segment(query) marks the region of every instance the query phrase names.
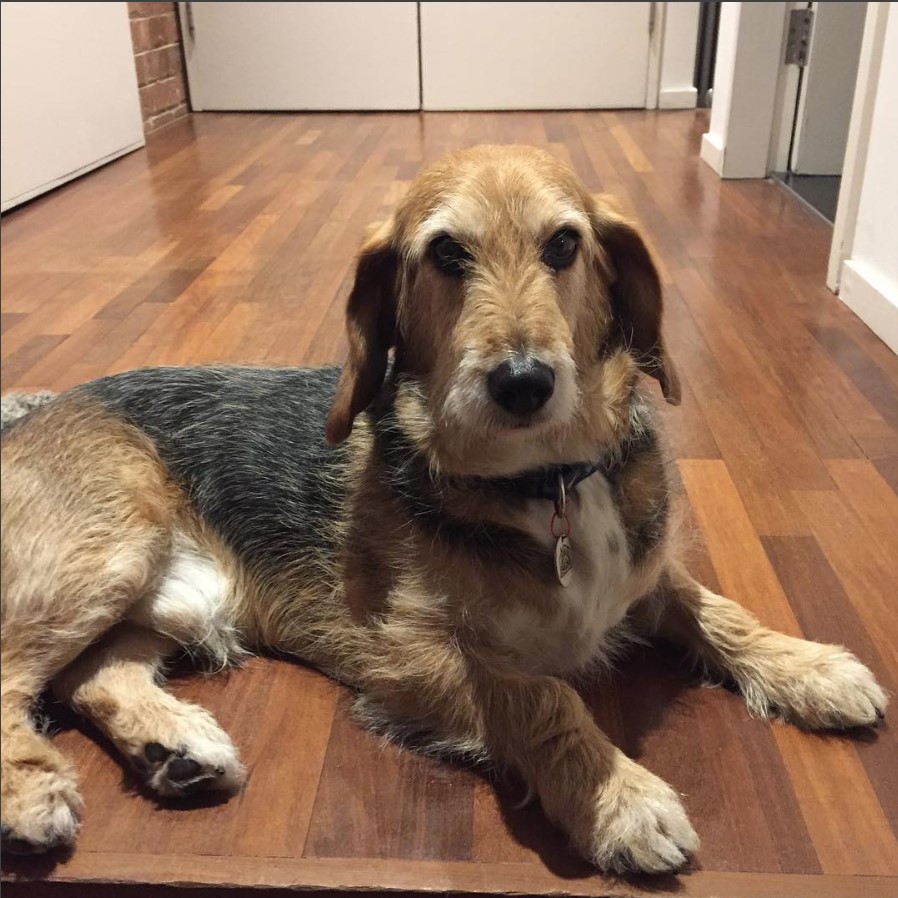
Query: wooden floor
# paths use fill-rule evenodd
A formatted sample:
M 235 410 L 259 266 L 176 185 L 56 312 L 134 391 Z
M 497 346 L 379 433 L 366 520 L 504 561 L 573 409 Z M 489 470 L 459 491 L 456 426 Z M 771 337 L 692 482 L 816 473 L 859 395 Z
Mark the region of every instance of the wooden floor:
M 722 183 L 697 159 L 703 113 L 395 114 L 391 115 L 196 115 L 151 137 L 148 147 L 4 217 L 2 231 L 2 388 L 62 388 L 99 375 L 142 365 L 234 360 L 327 363 L 343 357 L 342 311 L 353 254 L 365 224 L 389 211 L 421 164 L 447 149 L 485 141 L 538 143 L 569 159 L 591 188 L 614 193 L 644 225 L 661 264 L 667 295 L 669 341 L 684 379 L 684 405 L 666 412 L 690 529 L 689 552 L 695 572 L 781 630 L 846 644 L 870 665 L 890 691 L 898 685 L 898 359 L 823 286 L 831 229 L 779 187 L 756 181 Z M 587 691 L 598 719 L 617 744 L 679 789 L 703 842 L 694 873 L 658 882 L 600 879 L 574 857 L 534 807 L 515 811 L 520 789 L 400 751 L 357 729 L 347 716 L 348 693 L 304 667 L 262 659 L 222 676 L 178 676 L 174 691 L 208 706 L 232 733 L 252 771 L 245 793 L 224 806 L 161 807 L 144 798 L 103 745 L 61 713 L 56 740 L 78 763 L 86 806 L 82 836 L 72 857 L 55 862 L 3 862 L 8 877 L 50 877 L 47 885 L 5 883 L 9 896 L 133 894 L 103 883 L 151 883 L 141 894 L 166 895 L 163 884 L 502 892 L 709 896 L 898 896 L 898 744 L 893 723 L 874 736 L 818 736 L 750 720 L 740 699 L 724 690 L 699 688 L 675 653 L 640 650 L 610 680 Z

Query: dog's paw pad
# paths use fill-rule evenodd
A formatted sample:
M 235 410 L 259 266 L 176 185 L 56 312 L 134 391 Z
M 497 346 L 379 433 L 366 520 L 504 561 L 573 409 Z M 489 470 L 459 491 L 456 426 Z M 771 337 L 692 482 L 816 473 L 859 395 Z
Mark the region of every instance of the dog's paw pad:
M 236 792 L 245 781 L 245 772 L 230 741 L 226 743 L 206 743 L 192 747 L 180 746 L 175 750 L 156 742 L 149 743 L 143 748 L 144 767 L 148 767 L 147 784 L 159 794 L 168 797 L 181 797 L 203 792 Z
M 165 762 L 173 752 L 158 742 L 150 742 L 145 746 L 143 754 L 147 762 L 151 764 L 160 764 Z

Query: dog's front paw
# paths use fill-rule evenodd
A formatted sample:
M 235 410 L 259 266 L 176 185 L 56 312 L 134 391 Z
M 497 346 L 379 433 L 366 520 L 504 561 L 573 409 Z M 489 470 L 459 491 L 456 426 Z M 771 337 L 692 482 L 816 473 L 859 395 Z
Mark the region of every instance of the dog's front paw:
M 784 642 L 779 653 L 767 661 L 762 675 L 749 677 L 743 688 L 750 710 L 762 717 L 776 714 L 793 723 L 812 729 L 845 728 L 876 725 L 884 716 L 888 700 L 885 692 L 877 683 L 872 672 L 851 653 L 839 646 L 821 644 L 783 636 Z
M 698 838 L 690 823 L 680 799 L 668 784 L 641 766 L 620 755 L 615 759 L 615 769 L 596 798 L 594 825 L 586 852 L 592 861 L 603 870 L 618 872 L 634 871 L 656 873 L 675 871 L 685 866 L 698 847 Z
M 166 716 L 158 715 L 154 721 L 153 738 L 145 742 L 138 740 L 124 747 L 135 769 L 143 775 L 148 786 L 160 796 L 177 798 L 208 792 L 219 792 L 227 795 L 236 793 L 245 782 L 246 773 L 232 741 L 210 714 L 203 709 L 183 703 L 176 706 L 179 713 Z
M 3 851 L 18 854 L 38 853 L 72 845 L 77 835 L 82 802 L 69 766 L 59 757 L 59 763 L 54 763 L 58 756 L 55 752 L 46 751 L 41 757 L 18 757 L 3 763 L 2 814 L 0 836 Z

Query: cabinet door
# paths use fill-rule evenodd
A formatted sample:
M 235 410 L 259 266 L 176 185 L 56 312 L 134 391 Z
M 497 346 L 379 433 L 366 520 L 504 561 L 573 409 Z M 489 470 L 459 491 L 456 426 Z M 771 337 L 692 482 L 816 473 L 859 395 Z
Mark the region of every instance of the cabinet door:
M 419 108 L 417 4 L 413 2 L 198 2 L 181 4 L 191 101 L 195 110 L 406 110 Z
M 423 107 L 431 110 L 477 109 L 644 108 L 646 99 L 651 2 L 422 2 L 421 7 Z
M 0 155 L 0 191 L 3 211 L 144 144 L 144 138 L 127 3 L 82 2 L 60 3 L 4 2 L 0 8 L 0 70 L 2 151 Z

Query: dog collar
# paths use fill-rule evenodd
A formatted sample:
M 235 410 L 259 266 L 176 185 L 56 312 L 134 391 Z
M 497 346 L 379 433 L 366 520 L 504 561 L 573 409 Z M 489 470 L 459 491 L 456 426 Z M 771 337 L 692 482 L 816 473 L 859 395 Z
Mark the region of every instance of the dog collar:
M 557 503 L 561 500 L 561 483 L 568 494 L 572 494 L 578 485 L 599 471 L 607 469 L 607 465 L 600 461 L 549 466 L 508 478 L 503 478 L 503 488 L 523 498 L 548 500 Z

